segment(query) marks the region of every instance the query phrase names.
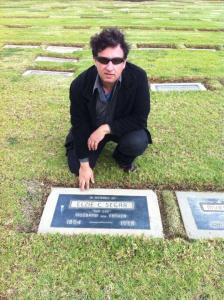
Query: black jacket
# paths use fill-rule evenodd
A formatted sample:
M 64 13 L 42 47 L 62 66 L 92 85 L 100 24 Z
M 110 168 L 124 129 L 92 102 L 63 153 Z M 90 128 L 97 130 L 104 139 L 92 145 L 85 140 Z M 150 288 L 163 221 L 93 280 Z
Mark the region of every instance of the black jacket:
M 127 62 L 126 66 L 122 73 L 122 78 L 121 85 L 118 91 L 116 104 L 114 110 L 112 119 L 109 123 L 113 136 L 114 135 L 119 137 L 129 132 L 147 127 L 147 119 L 150 109 L 150 99 L 148 82 L 146 72 L 142 69 L 135 65 Z M 70 107 L 71 121 L 73 134 L 75 138 L 75 148 L 79 159 L 84 158 L 89 156 L 89 151 L 87 145 L 87 141 L 92 132 L 96 129 L 96 98 L 93 94 L 93 88 L 97 74 L 97 70 L 95 66 L 92 66 L 81 74 L 71 83 L 70 90 L 70 99 L 71 103 Z M 149 143 L 152 143 L 151 136 L 147 129 Z

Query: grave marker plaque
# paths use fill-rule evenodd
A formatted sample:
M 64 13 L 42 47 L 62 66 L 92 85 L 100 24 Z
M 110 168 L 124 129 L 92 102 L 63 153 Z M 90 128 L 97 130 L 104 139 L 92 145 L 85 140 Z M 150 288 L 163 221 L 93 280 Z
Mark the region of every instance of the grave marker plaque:
M 64 63 L 69 62 L 77 62 L 77 59 L 64 58 L 54 57 L 43 56 L 39 56 L 34 60 L 37 61 L 52 62 L 60 62 Z
M 27 49 L 32 48 L 30 49 L 34 48 L 38 48 L 41 46 L 33 45 L 21 45 L 11 44 L 13 45 L 8 44 L 3 47 L 4 48 L 13 48 L 11 49 L 15 48 L 19 48 L 24 49 L 29 48 Z
M 41 220 L 38 231 L 40 233 L 54 233 L 56 232 L 68 234 L 88 233 L 117 234 L 142 234 L 155 237 L 163 237 L 161 219 L 156 195 L 153 191 L 147 190 L 129 190 L 95 189 L 82 192 L 78 189 L 72 188 L 53 188 L 48 198 Z
M 199 83 L 157 83 L 155 84 L 151 84 L 150 87 L 152 91 L 166 92 L 167 91 L 202 91 L 206 90 L 206 89 L 203 84 Z
M 73 76 L 73 72 L 56 71 L 39 70 L 28 70 L 23 73 L 23 76 L 38 75 L 48 75 L 52 76 L 56 75 L 57 76 L 61 76 L 68 77 Z
M 213 238 L 224 237 L 224 193 L 206 192 L 176 192 L 177 197 L 180 208 L 181 213 L 184 223 L 185 228 L 189 237 L 193 239 L 208 238 Z
M 72 53 L 76 51 L 80 51 L 84 49 L 82 47 L 78 47 L 62 46 L 47 46 L 46 49 L 47 51 L 59 53 Z

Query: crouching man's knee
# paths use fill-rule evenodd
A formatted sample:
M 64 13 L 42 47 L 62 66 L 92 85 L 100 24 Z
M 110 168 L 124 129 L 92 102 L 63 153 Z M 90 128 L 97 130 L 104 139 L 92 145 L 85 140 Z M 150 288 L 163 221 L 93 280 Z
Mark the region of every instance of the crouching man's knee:
M 142 154 L 145 150 L 147 147 L 149 142 L 147 134 L 145 130 L 143 129 L 139 130 L 133 131 L 127 134 L 122 137 L 121 138 L 119 142 L 118 148 L 121 153 L 131 156 L 138 156 Z

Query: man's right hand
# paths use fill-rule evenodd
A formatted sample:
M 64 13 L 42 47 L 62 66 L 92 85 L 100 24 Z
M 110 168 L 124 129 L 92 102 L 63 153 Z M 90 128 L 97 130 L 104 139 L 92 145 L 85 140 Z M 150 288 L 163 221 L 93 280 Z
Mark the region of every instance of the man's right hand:
M 89 162 L 82 162 L 80 163 L 79 176 L 79 186 L 82 191 L 86 189 L 88 190 L 90 185 L 90 180 L 92 183 L 96 183 L 94 181 L 94 175 L 93 171 L 89 165 Z

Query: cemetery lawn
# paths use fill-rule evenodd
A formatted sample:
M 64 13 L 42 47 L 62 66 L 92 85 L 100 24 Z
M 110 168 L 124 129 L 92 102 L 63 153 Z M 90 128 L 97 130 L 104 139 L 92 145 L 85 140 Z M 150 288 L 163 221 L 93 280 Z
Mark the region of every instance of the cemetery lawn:
M 222 1 L 158 1 L 138 2 L 116 1 L 91 1 L 91 7 L 87 1 L 29 0 L 12 1 L 2 0 L 0 16 L 0 83 L 1 98 L 0 105 L 0 147 L 1 178 L 0 185 L 0 299 L 192 299 L 196 300 L 223 299 L 224 289 L 224 242 L 220 239 L 209 241 L 189 241 L 183 227 L 174 191 L 209 191 L 220 192 L 224 190 L 223 130 L 224 121 L 224 52 L 223 48 L 224 32 L 224 9 Z M 137 188 L 152 189 L 158 194 L 165 235 L 165 240 L 140 238 L 85 235 L 78 236 L 40 235 L 36 233 L 42 211 L 51 187 L 77 187 L 77 179 L 68 171 L 63 144 L 70 125 L 68 91 L 71 80 L 93 63 L 88 45 L 89 37 L 100 30 L 100 26 L 111 26 L 115 24 L 123 29 L 132 47 L 128 60 L 146 69 L 150 82 L 174 82 L 187 81 L 204 83 L 208 90 L 201 92 L 173 92 L 161 93 L 151 92 L 151 111 L 148 125 L 154 142 L 141 157 L 136 160 L 137 172 L 128 175 L 119 170 L 112 158 L 113 143 L 107 145 L 95 170 L 95 188 Z M 74 71 L 74 77 L 50 76 L 21 76 L 28 69 Z M 83 51 L 66 54 L 47 52 L 44 46 L 53 45 L 83 45 Z M 80 59 L 74 63 L 34 62 L 38 55 Z M 138 44 L 162 45 L 173 49 L 155 50 L 137 50 Z M 2 48 L 6 44 L 28 44 L 42 46 L 34 49 Z M 212 49 L 208 50 L 189 50 L 194 47 Z

